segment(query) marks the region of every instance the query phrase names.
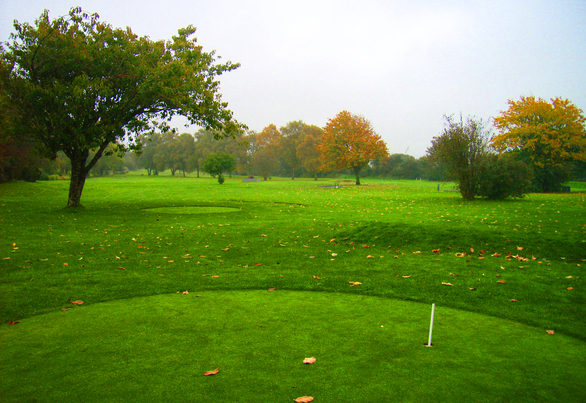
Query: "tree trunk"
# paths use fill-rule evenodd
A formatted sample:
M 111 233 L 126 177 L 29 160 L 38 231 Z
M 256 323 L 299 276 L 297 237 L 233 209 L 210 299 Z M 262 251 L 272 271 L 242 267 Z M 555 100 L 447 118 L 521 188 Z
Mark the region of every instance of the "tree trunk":
M 360 174 L 360 167 L 355 167 L 353 168 L 356 180 L 355 184 L 358 185 L 362 184 L 360 182 L 359 172 Z
M 81 205 L 80 201 L 84 186 L 87 174 L 87 169 L 85 166 L 85 160 L 87 159 L 80 155 L 78 158 L 71 159 L 71 176 L 69 192 L 67 207 L 80 207 Z

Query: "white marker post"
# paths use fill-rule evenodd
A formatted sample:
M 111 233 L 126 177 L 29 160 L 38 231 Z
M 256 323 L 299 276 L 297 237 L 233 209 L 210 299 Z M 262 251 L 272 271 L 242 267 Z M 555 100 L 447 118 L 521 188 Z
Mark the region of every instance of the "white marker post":
M 431 317 L 428 344 L 427 343 L 426 347 L 432 347 L 432 335 L 434 318 L 435 304 L 434 302 L 432 305 Z

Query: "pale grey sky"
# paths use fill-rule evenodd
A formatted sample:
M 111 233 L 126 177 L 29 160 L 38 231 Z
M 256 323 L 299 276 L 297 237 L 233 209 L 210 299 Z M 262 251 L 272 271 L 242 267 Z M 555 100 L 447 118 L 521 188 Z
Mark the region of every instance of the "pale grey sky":
M 359 1 L 199 0 L 118 0 L 0 0 L 0 41 L 7 41 L 14 20 L 33 22 L 46 7 L 53 16 L 65 15 L 72 6 L 79 5 L 87 12 L 97 12 L 103 20 L 115 26 L 130 26 L 135 33 L 157 39 L 169 39 L 180 28 L 191 24 L 197 27 L 197 38 L 206 51 L 214 49 L 223 59 L 242 63 L 239 69 L 222 76 L 222 93 L 237 119 L 258 131 L 272 122 L 279 127 L 293 120 L 324 126 L 338 112 L 345 109 L 367 118 L 386 142 L 391 153 L 404 153 L 421 156 L 443 126 L 443 114 L 473 115 L 487 120 L 507 108 L 507 100 L 529 95 L 546 98 L 560 96 L 569 99 L 581 109 L 586 109 L 586 0 L 525 1 L 521 0 L 463 1 L 451 0 Z

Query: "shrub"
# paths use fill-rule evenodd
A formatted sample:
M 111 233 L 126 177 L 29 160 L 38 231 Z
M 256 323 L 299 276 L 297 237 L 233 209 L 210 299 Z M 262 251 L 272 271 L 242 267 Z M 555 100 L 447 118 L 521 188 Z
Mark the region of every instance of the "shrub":
M 508 155 L 487 155 L 483 160 L 481 164 L 480 174 L 478 178 L 478 195 L 489 199 L 496 200 L 504 199 L 508 197 L 522 198 L 531 189 L 533 174 L 531 168 L 523 162 L 515 159 Z

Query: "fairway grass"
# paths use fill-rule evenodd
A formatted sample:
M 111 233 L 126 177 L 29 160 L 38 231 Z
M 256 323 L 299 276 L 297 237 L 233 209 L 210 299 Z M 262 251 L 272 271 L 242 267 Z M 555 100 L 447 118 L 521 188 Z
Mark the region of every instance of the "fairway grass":
M 254 183 L 227 178 L 224 186 L 209 178 L 151 177 L 130 176 L 88 179 L 82 200 L 83 209 L 66 209 L 67 181 L 0 184 L 0 333 L 3 385 L 11 399 L 28 400 L 38 384 L 19 384 L 19 379 L 43 379 L 43 395 L 49 400 L 133 400 L 146 387 L 156 399 L 176 400 L 175 392 L 198 393 L 212 401 L 254 400 L 254 389 L 265 401 L 286 401 L 309 393 L 322 401 L 353 401 L 361 387 L 369 400 L 427 400 L 436 393 L 444 400 L 586 400 L 585 394 L 575 387 L 584 385 L 586 326 L 586 294 L 584 290 L 584 193 L 530 195 L 523 200 L 465 202 L 457 193 L 437 191 L 437 182 L 365 180 L 365 185 L 322 188 L 335 180 L 276 180 Z M 438 306 L 438 328 L 432 349 L 420 348 L 426 340 L 431 302 Z M 314 366 L 297 365 L 311 355 L 319 359 Z M 221 372 L 216 377 L 202 377 L 202 372 L 219 367 Z M 16 357 L 29 354 L 30 366 Z
M 310 395 L 323 402 L 406 401 L 491 401 L 505 397 L 510 401 L 546 400 L 577 401 L 584 397 L 584 369 L 586 365 L 586 348 L 583 342 L 561 335 L 548 335 L 544 331 L 510 321 L 443 307 L 436 308 L 434 347 L 426 348 L 430 307 L 424 304 L 355 295 L 274 290 L 270 291 L 213 291 L 182 293 L 108 302 L 27 318 L 19 326 L 0 327 L 0 336 L 9 349 L 3 352 L 1 364 L 3 401 L 173 401 L 177 400 L 227 402 L 244 401 L 291 401 L 298 396 Z M 318 360 L 312 366 L 301 363 L 307 356 Z M 220 372 L 212 377 L 203 376 L 204 372 L 217 368 Z

